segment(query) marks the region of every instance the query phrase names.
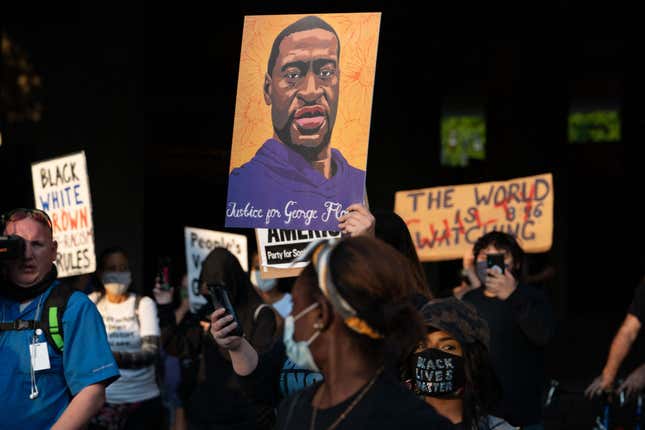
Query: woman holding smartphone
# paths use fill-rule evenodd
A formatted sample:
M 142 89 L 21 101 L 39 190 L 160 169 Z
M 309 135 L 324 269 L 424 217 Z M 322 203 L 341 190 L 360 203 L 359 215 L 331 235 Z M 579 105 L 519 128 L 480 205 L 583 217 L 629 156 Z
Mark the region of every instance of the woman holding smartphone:
M 233 365 L 247 394 L 252 398 L 269 399 L 276 408 L 281 400 L 323 379 L 322 373 L 297 364 L 287 356 L 284 342 L 276 342 L 270 350 L 260 356 L 246 342 L 234 343 L 236 349 L 230 351 Z M 390 245 L 406 258 L 405 265 L 414 278 L 410 285 L 414 291 L 410 300 L 413 305 L 418 308 L 428 300 L 430 292 L 409 231 L 403 219 L 391 210 L 376 209 L 372 214 L 364 205 L 355 204 L 348 207 L 348 213 L 339 219 L 339 228 L 343 234 L 352 237 L 362 236 L 375 236 Z M 228 348 L 230 340 L 216 337 L 216 329 L 212 328 L 212 332 L 221 347 Z M 224 313 L 216 311 L 213 315 L 213 327 Z M 402 266 L 400 270 L 406 271 Z
M 286 354 L 297 365 L 322 374 L 323 380 L 307 387 L 285 399 L 279 407 L 276 429 L 285 430 L 304 429 L 373 429 L 416 428 L 439 429 L 451 428 L 450 424 L 403 387 L 398 377 L 398 366 L 423 338 L 423 326 L 410 298 L 421 288 L 405 257 L 380 240 L 367 237 L 358 237 L 349 239 L 315 242 L 303 252 L 311 261 L 297 279 L 292 292 L 294 307 L 291 315 L 286 319 L 283 341 Z M 213 316 L 212 335 L 221 346 L 229 349 L 231 356 L 253 353 L 245 339 L 229 335 L 236 325 L 216 311 Z M 245 374 L 244 369 L 236 368 L 236 373 Z M 233 360 L 241 364 L 248 360 Z
M 200 292 L 209 302 L 196 313 L 188 313 L 178 325 L 171 305 L 172 291 L 164 291 L 157 286 L 154 291 L 159 305 L 162 345 L 167 353 L 178 357 L 182 365 L 182 378 L 180 392 L 190 429 L 219 429 L 254 430 L 272 427 L 272 409 L 249 399 L 243 393 L 233 370 L 228 350 L 219 347 L 209 332 L 210 316 L 220 303 L 213 304 L 209 286 L 222 288 L 221 294 L 226 294 L 240 323 L 238 327 L 252 346 L 259 351 L 266 351 L 275 340 L 276 324 L 275 313 L 267 306 L 263 306 L 262 302 L 236 257 L 225 248 L 214 248 L 203 262 L 200 277 Z M 220 307 L 219 312 L 226 313 L 225 309 Z M 219 297 L 218 302 L 225 301 Z

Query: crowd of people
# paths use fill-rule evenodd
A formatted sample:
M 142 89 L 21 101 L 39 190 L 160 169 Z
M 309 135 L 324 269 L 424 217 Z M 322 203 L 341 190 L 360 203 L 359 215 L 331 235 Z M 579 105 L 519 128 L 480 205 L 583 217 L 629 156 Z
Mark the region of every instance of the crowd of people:
M 464 281 L 450 297 L 433 298 L 404 222 L 393 211 L 370 211 L 356 204 L 340 221 L 343 238 L 312 241 L 299 258 L 309 262 L 298 277 L 279 282 L 262 279 L 256 254 L 247 274 L 236 257 L 224 248 L 215 248 L 202 263 L 199 292 L 208 298 L 214 285 L 227 291 L 235 315 L 209 301 L 193 312 L 188 304 L 186 275 L 176 287 L 163 288 L 158 278 L 151 298 L 134 292 L 128 254 L 121 248 L 106 249 L 97 260 L 96 289 L 88 295 L 57 278 L 55 259 L 57 247 L 47 213 L 34 209 L 17 209 L 3 216 L 3 234 L 21 238 L 24 247 L 18 256 L 2 259 L 0 355 L 0 403 L 9 410 L 0 423 L 0 428 L 107 429 L 321 429 L 397 428 L 460 429 L 543 429 L 542 406 L 545 386 L 544 349 L 554 333 L 554 318 L 544 292 L 520 281 L 525 254 L 513 235 L 493 231 L 479 238 L 464 262 Z M 641 326 L 643 291 L 640 287 L 612 346 L 604 371 L 588 388 L 589 396 L 612 389 L 616 372 Z M 632 392 L 645 386 L 640 367 L 622 384 Z M 490 267 L 488 256 L 502 255 L 501 266 Z

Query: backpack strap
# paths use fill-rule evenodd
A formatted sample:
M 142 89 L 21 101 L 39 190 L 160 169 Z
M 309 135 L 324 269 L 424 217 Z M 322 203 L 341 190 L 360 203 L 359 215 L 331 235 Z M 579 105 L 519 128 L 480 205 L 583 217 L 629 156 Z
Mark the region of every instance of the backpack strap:
M 60 283 L 54 287 L 46 300 L 42 310 L 40 324 L 50 345 L 60 354 L 64 349 L 63 316 L 70 296 L 77 290 L 68 284 L 64 283 Z
M 272 306 L 265 303 L 261 303 L 256 309 L 254 313 L 254 316 L 253 321 L 256 322 L 262 309 L 267 308 L 268 308 L 273 311 L 273 307 Z
M 29 330 L 33 330 L 41 327 L 40 321 L 28 320 L 17 320 L 10 322 L 0 322 L 0 331 L 12 331 Z

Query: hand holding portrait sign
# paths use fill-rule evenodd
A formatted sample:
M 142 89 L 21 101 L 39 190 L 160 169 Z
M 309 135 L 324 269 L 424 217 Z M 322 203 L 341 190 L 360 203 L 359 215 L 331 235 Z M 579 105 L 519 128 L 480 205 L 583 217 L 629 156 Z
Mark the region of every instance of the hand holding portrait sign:
M 308 263 L 308 261 L 296 263 L 294 262 L 308 245 L 315 240 L 329 238 L 339 238 L 342 233 L 335 231 L 291 230 L 267 229 L 255 229 L 256 235 L 257 245 L 260 267 L 260 274 L 263 279 L 288 277 L 297 276 L 300 272 Z
M 256 235 L 261 279 L 268 279 L 297 276 L 308 263 L 308 261 L 294 263 L 304 249 L 312 242 L 319 239 L 328 239 L 344 237 L 353 237 L 361 235 L 375 236 L 375 217 L 366 206 L 359 204 L 353 204 L 348 207 L 348 212 L 339 219 L 339 231 L 288 230 L 270 229 L 256 229 Z

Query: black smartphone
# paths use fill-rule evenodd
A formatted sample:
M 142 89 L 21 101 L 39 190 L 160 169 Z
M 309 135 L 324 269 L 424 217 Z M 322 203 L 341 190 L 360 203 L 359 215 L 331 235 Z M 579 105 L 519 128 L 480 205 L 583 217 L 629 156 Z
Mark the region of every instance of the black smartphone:
M 159 277 L 160 288 L 166 291 L 171 289 L 170 276 L 170 257 L 161 257 L 158 261 L 158 272 L 157 276 Z
M 214 309 L 222 307 L 227 311 L 225 312 L 233 317 L 233 321 L 237 323 L 237 327 L 228 335 L 242 337 L 243 335 L 242 325 L 232 304 L 229 296 L 225 288 L 222 284 L 208 284 L 207 287 Z
M 492 268 L 497 267 L 499 271 L 499 273 L 503 274 L 504 272 L 505 265 L 504 258 L 504 254 L 502 253 L 495 253 L 491 254 L 487 254 L 486 259 L 487 257 L 487 266 L 488 268 Z

